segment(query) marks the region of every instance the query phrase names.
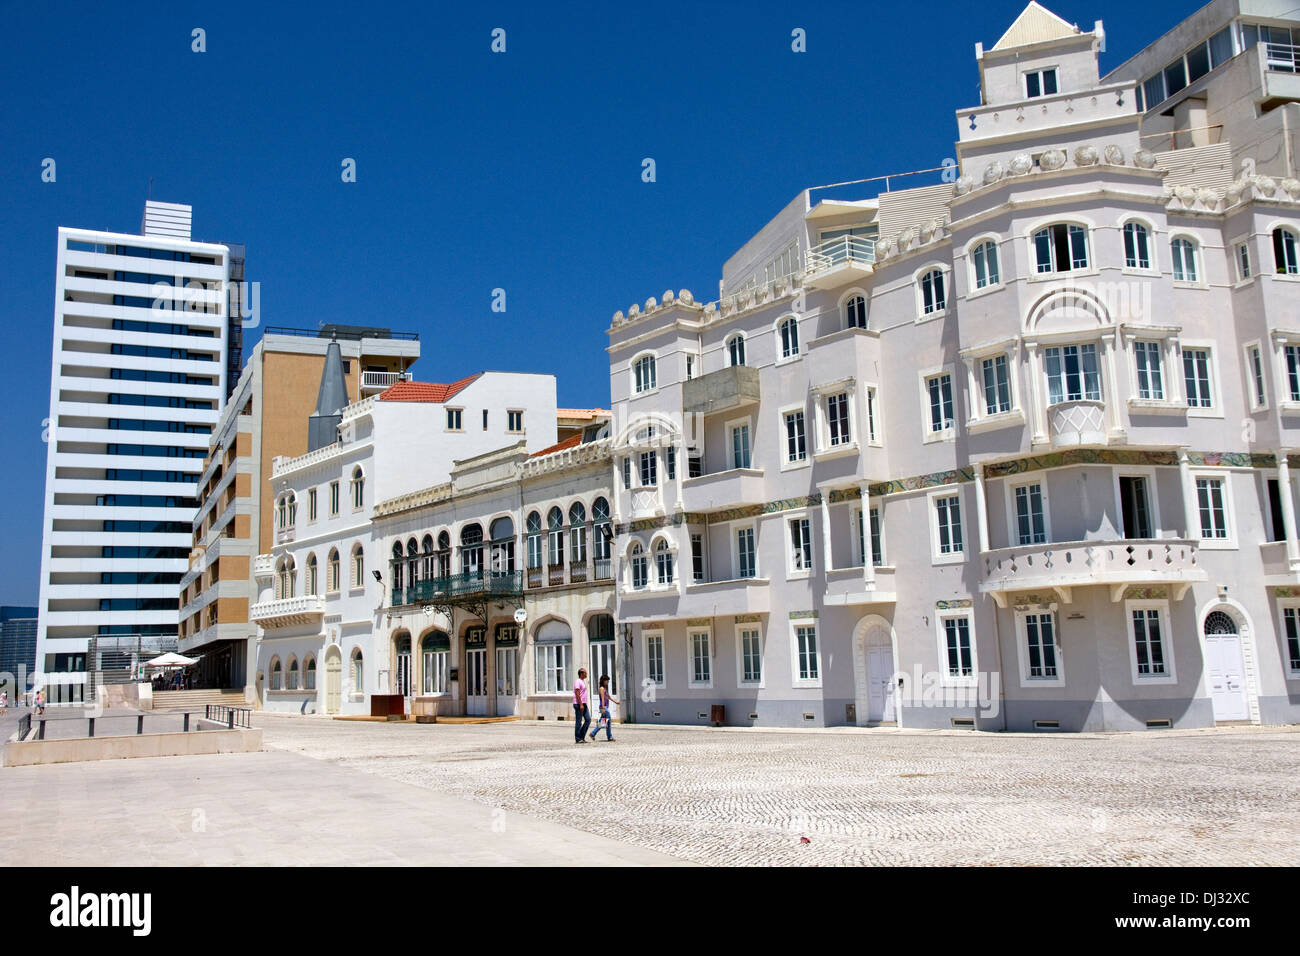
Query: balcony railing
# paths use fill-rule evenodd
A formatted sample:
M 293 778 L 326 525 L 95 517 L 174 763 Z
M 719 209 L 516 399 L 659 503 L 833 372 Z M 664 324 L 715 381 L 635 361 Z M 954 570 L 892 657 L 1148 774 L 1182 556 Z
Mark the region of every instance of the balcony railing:
M 612 563 L 609 557 L 588 562 L 572 563 L 568 565 L 549 565 L 545 567 L 529 568 L 526 572 L 527 587 L 534 590 L 545 587 L 557 587 L 569 584 L 581 584 L 596 581 L 610 581 L 612 576 Z
M 995 594 L 1026 589 L 1143 583 L 1164 583 L 1185 584 L 1206 579 L 1206 572 L 1198 566 L 1198 542 L 1176 539 L 1143 539 L 1100 542 L 1054 542 L 989 551 L 983 555 L 984 575 L 981 591 Z
M 394 588 L 392 592 L 392 607 L 480 597 L 507 596 L 518 596 L 523 591 L 523 573 L 519 571 L 481 571 L 414 581 L 401 588 Z
M 249 620 L 268 628 L 283 627 L 316 622 L 324 612 L 324 598 L 319 595 L 305 595 L 289 598 L 260 602 L 252 605 L 249 610 Z M 215 615 L 205 623 L 205 628 L 217 623 Z
M 1105 405 L 1102 401 L 1086 400 L 1059 402 L 1048 407 L 1049 431 L 1052 448 L 1057 448 L 1093 445 L 1103 445 L 1107 443 L 1107 435 L 1105 423 Z
M 1300 46 L 1271 43 L 1260 44 L 1265 47 L 1265 62 L 1267 70 L 1277 72 L 1300 73 Z
M 807 273 L 812 274 L 825 271 L 844 264 L 873 265 L 875 260 L 875 238 L 852 236 L 847 235 L 828 240 L 809 250 L 806 257 Z
M 385 389 L 399 381 L 407 379 L 407 373 L 383 371 L 363 371 L 361 386 L 362 390 L 380 390 Z

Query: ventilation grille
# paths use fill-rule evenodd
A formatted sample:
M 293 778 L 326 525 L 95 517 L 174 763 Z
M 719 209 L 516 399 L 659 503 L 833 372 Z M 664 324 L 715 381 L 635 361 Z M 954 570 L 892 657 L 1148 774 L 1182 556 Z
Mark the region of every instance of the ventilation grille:
M 972 729 L 976 726 L 974 718 L 968 717 L 954 717 L 950 719 L 951 728 Z
M 1146 721 L 1146 727 L 1149 729 L 1168 729 L 1172 728 L 1172 720 L 1168 718 L 1162 718 L 1160 719 L 1151 719 Z
M 1059 729 L 1059 720 L 1034 720 L 1034 725 L 1035 729 Z
M 756 712 L 752 712 L 748 714 L 748 719 L 752 720 L 756 720 L 759 718 L 759 714 Z

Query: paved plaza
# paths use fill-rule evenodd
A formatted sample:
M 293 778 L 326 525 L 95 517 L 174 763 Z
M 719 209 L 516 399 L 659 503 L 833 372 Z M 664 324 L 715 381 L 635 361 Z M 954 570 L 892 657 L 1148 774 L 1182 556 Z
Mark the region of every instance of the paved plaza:
M 571 725 L 540 722 L 470 725 L 359 722 L 257 714 L 268 750 L 254 754 L 141 759 L 0 769 L 0 855 L 12 861 L 67 864 L 364 865 L 926 864 L 1295 865 L 1300 862 L 1300 728 L 1234 728 L 1111 735 L 1011 735 L 893 730 L 754 731 L 741 729 L 617 727 L 617 741 L 574 745 Z

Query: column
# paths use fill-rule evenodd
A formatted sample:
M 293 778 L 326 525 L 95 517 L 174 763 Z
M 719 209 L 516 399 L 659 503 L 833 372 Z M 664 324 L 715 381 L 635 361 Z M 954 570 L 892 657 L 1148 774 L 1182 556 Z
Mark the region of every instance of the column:
M 1048 440 L 1047 425 L 1045 418 L 1046 396 L 1043 391 L 1043 382 L 1039 366 L 1039 353 L 1036 346 L 1032 345 L 1028 347 L 1028 359 L 1030 384 L 1029 393 L 1029 400 L 1031 407 L 1030 422 L 1033 432 L 1033 443 L 1044 443 Z
M 968 404 L 968 420 L 975 421 L 982 417 L 984 405 L 980 398 L 973 360 L 970 356 L 963 356 L 963 362 L 966 369 Z
M 612 457 L 612 469 L 613 473 L 611 501 L 612 513 L 612 521 L 617 524 L 621 519 L 620 500 L 625 491 L 622 485 L 621 474 L 621 455 L 615 453 Z
M 1172 336 L 1164 338 L 1161 349 L 1164 351 L 1167 371 L 1165 378 L 1165 394 L 1168 401 L 1177 402 L 1181 399 L 1183 373 L 1181 365 L 1178 361 L 1178 351 L 1175 340 Z
M 1111 432 L 1122 434 L 1124 430 L 1120 417 L 1120 406 L 1123 400 L 1121 395 L 1117 370 L 1116 352 L 1121 348 L 1120 332 L 1118 328 L 1108 337 L 1103 335 L 1102 342 L 1105 353 L 1106 375 L 1103 379 L 1102 393 Z
M 979 548 L 981 553 L 987 552 L 989 548 L 987 510 L 987 505 L 984 481 L 984 467 L 982 463 L 974 463 Z
M 1190 472 L 1190 464 L 1186 447 L 1179 450 L 1179 471 L 1180 481 L 1183 491 L 1184 518 L 1186 527 L 1185 537 L 1190 540 L 1198 540 L 1200 536 L 1200 529 L 1195 485 Z
M 833 560 L 829 508 L 829 490 L 822 492 L 820 504 L 824 558 L 824 575 L 829 573 L 833 568 Z
M 811 446 L 810 452 L 815 455 L 823 450 L 821 416 L 822 418 L 821 408 L 823 396 L 817 392 L 812 393 L 813 426 Z
M 1297 542 L 1295 511 L 1291 487 L 1287 449 L 1279 449 L 1276 453 L 1278 468 L 1278 483 L 1282 509 L 1285 541 L 1289 567 L 1293 570 L 1300 569 L 1300 542 Z
M 875 588 L 875 577 L 870 527 L 870 517 L 869 484 L 864 481 L 860 483 L 860 493 L 862 524 L 863 577 L 865 589 L 869 591 Z
M 676 446 L 676 509 L 684 509 L 683 484 L 683 473 L 689 468 L 689 460 L 684 436 Z

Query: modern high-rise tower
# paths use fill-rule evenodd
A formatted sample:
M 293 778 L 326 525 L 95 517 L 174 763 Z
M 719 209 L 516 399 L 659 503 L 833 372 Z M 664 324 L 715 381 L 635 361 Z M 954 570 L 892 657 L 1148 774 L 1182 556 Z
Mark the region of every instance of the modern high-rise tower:
M 149 201 L 140 236 L 60 227 L 58 237 L 51 385 L 36 658 L 39 681 L 47 685 L 51 700 L 79 700 L 91 696 L 86 683 L 97 667 L 96 653 L 115 655 L 135 638 L 175 638 L 178 625 L 178 584 L 187 567 L 196 503 L 196 480 L 202 470 L 211 432 L 227 395 L 232 329 L 238 330 L 239 315 L 231 316 L 232 269 L 242 270 L 242 248 L 191 240 L 191 206 Z

